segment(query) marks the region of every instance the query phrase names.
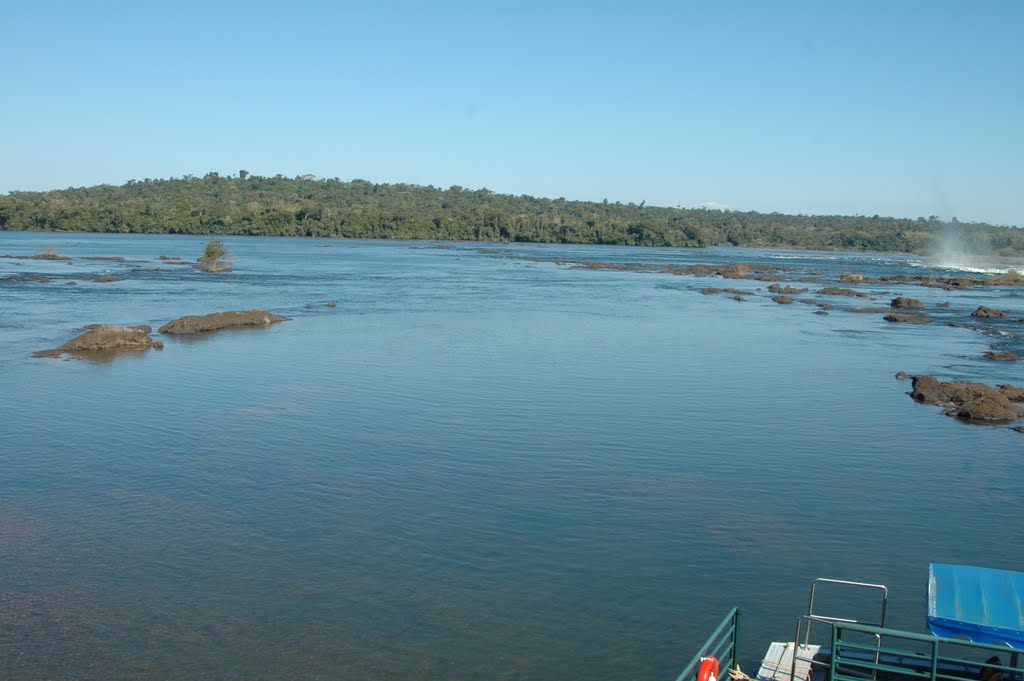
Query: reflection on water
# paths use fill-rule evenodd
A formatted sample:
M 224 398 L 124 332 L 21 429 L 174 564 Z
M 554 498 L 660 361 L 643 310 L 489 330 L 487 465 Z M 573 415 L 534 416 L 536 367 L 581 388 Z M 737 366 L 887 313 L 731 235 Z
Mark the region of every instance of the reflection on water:
M 926 562 L 978 562 L 1013 569 L 1023 564 L 1024 497 L 1018 494 L 1021 436 L 1005 428 L 967 427 L 909 399 L 895 371 L 1021 384 L 1021 364 L 986 362 L 989 336 L 940 323 L 964 320 L 979 303 L 1022 312 L 1014 291 L 865 286 L 864 306 L 884 307 L 895 294 L 923 299 L 938 323 L 913 329 L 838 310 L 823 318 L 809 305 L 778 306 L 758 295 L 744 303 L 696 293 L 723 280 L 634 272 L 576 270 L 534 260 L 693 263 L 775 261 L 824 276 L 918 271 L 908 257 L 763 251 L 658 249 L 454 244 L 452 250 L 412 248 L 423 244 L 226 238 L 236 261 L 233 274 L 209 279 L 189 268 L 149 272 L 158 255 L 201 251 L 202 237 L 0 234 L 0 252 L 23 253 L 54 246 L 84 274 L 101 267 L 126 279 L 95 285 L 0 284 L 0 401 L 6 421 L 0 459 L 0 678 L 672 678 L 730 606 L 745 605 L 743 656 L 758 660 L 767 639 L 790 636 L 811 578 L 822 575 L 890 584 L 892 623 L 921 630 Z M 32 350 L 60 345 L 85 323 L 161 324 L 183 315 L 262 306 L 295 319 L 267 328 L 166 339 L 163 352 L 124 355 L 109 363 L 30 359 Z M 49 271 L 53 263 L 0 260 L 0 274 Z M 90 255 L 119 255 L 136 262 L 84 261 Z M 755 291 L 771 282 L 729 282 Z

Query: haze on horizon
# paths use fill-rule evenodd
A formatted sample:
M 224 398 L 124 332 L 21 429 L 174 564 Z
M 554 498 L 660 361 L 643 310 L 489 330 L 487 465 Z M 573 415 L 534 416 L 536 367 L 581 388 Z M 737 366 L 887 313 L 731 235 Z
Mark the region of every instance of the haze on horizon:
M 10 98 L 0 110 L 0 193 L 220 172 L 297 175 L 489 189 L 500 193 L 787 213 L 942 217 L 1007 225 L 1024 225 L 1024 92 L 1019 79 L 1024 69 L 1024 4 L 1007 0 L 976 2 L 870 1 L 855 3 L 562 2 L 551 8 L 547 3 L 391 2 L 371 6 L 309 2 L 294 7 L 185 2 L 162 6 L 123 2 L 21 3 L 4 9 L 11 31 L 0 46 Z

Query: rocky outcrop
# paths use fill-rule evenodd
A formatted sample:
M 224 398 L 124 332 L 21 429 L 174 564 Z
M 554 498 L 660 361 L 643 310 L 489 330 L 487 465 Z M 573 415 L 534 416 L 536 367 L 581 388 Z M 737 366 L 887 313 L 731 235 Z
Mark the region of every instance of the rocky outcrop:
M 795 300 L 787 296 L 781 295 L 776 296 L 772 296 L 771 300 L 778 304 L 793 304 Z
M 900 296 L 893 299 L 890 304 L 890 307 L 898 309 L 923 309 L 925 306 L 923 302 L 919 300 L 907 297 Z
M 916 401 L 945 407 L 945 414 L 963 420 L 978 423 L 1005 423 L 1024 416 L 1024 411 L 1013 402 L 1024 400 L 1024 390 L 1020 390 L 1008 385 L 997 388 L 985 384 L 969 382 L 942 382 L 930 375 L 914 376 L 911 390 L 908 394 Z
M 149 335 L 153 329 L 148 325 L 128 326 L 94 324 L 83 327 L 85 332 L 55 349 L 39 351 L 33 354 L 34 357 L 55 357 L 65 353 L 84 353 L 108 351 L 158 349 L 163 348 L 163 343 L 152 339 Z
M 1008 317 L 1008 313 L 1005 311 L 987 307 L 988 306 L 980 305 L 975 311 L 971 313 L 971 317 L 982 318 L 1004 318 Z
M 817 291 L 818 295 L 846 296 L 851 297 L 859 297 L 861 298 L 866 297 L 866 294 L 846 288 L 830 287 L 826 287 Z
M 265 327 L 278 322 L 289 320 L 290 318 L 274 314 L 264 309 L 258 308 L 244 311 L 227 311 L 198 316 L 188 315 L 172 321 L 160 327 L 159 332 L 163 334 L 188 334 L 214 331 L 226 328 L 254 326 L 259 327 Z
M 0 258 L 19 259 L 44 260 L 59 261 L 71 261 L 70 257 L 57 254 L 54 250 L 49 249 L 41 252 L 30 255 L 13 255 L 7 254 L 0 256 Z
M 895 314 L 892 313 L 884 315 L 883 320 L 896 323 L 923 324 L 929 324 L 933 322 L 930 318 L 918 316 Z
M 996 351 L 991 350 L 983 352 L 983 356 L 990 360 L 999 361 L 1016 361 L 1020 359 L 1020 356 L 1015 353 L 1008 351 Z

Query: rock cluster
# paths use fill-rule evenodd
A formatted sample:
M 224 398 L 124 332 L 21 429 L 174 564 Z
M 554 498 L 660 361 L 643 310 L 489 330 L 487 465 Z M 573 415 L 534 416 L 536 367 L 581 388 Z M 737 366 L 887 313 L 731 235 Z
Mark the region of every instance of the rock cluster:
M 33 353 L 33 357 L 57 357 L 65 353 L 84 354 L 108 351 L 156 349 L 163 349 L 163 343 L 150 337 L 152 329 L 149 325 L 129 326 L 93 324 L 82 328 L 86 332 L 56 348 Z M 160 334 L 186 334 L 215 331 L 223 328 L 253 326 L 264 327 L 290 318 L 271 313 L 263 308 L 243 311 L 228 311 L 199 316 L 186 316 L 170 322 L 159 329 Z
M 965 421 L 994 424 L 1005 423 L 1024 416 L 1024 410 L 1015 403 L 1024 401 L 1024 390 L 1010 385 L 1003 385 L 995 387 L 980 383 L 954 381 L 950 382 L 942 382 L 932 376 L 922 375 L 913 377 L 912 388 L 908 394 L 916 401 L 945 407 L 945 414 Z

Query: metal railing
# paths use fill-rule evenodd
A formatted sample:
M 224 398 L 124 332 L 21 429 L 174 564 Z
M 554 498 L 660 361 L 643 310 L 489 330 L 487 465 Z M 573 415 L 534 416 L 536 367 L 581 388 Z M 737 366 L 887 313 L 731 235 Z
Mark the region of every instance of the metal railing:
M 795 681 L 798 662 L 806 662 L 812 670 L 816 667 L 824 667 L 824 663 L 813 658 L 799 656 L 802 650 L 806 651 L 810 640 L 812 625 L 816 623 L 834 626 L 841 623 L 846 624 L 861 624 L 857 620 L 821 615 L 814 612 L 816 594 L 819 585 L 826 584 L 880 591 L 881 595 L 881 604 L 878 622 L 868 623 L 880 628 L 884 627 L 887 608 L 888 590 L 886 585 L 825 578 L 818 578 L 812 581 L 807 614 L 800 617 L 797 621 L 794 641 L 795 645 L 790 673 L 790 681 Z M 880 646 L 882 638 L 878 638 L 876 644 Z M 803 635 L 803 643 L 801 644 L 801 635 Z M 872 674 L 871 679 L 877 678 Z
M 678 676 L 676 681 L 693 681 L 702 657 L 711 656 L 716 657 L 719 663 L 720 676 L 728 676 L 725 670 L 736 668 L 738 664 L 738 656 L 737 652 L 740 626 L 740 610 L 734 607 L 726 616 L 700 649 L 697 654 L 686 666 Z
M 829 676 L 830 681 L 859 681 L 879 675 L 891 679 L 896 677 L 926 681 L 961 681 L 980 678 L 998 670 L 1003 681 L 1021 681 L 1024 677 L 1024 667 L 1021 662 L 1019 652 L 1007 646 L 975 643 L 965 640 L 939 637 L 861 624 L 837 622 L 833 624 Z M 994 656 L 999 657 L 999 661 L 988 662 Z M 886 646 L 876 643 L 884 638 Z

